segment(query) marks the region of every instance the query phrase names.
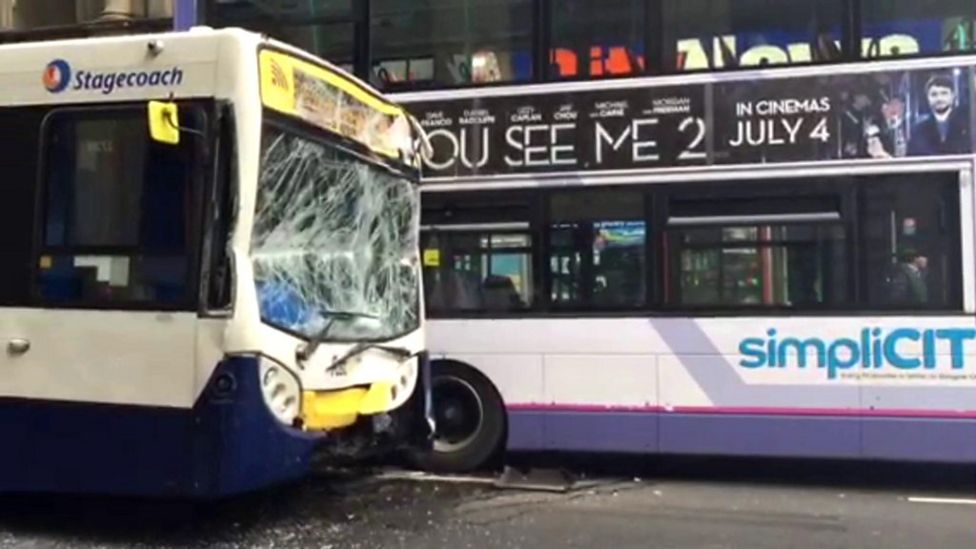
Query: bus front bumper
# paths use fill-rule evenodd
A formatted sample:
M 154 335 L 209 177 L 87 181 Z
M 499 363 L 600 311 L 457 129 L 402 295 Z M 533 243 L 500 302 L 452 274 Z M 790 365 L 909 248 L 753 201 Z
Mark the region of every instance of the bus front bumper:
M 318 445 L 316 461 L 337 464 L 365 459 L 402 451 L 424 451 L 432 448 L 435 430 L 431 392 L 431 368 L 428 354 L 424 352 L 418 355 L 418 378 L 413 393 L 403 405 L 389 412 L 358 415 L 345 427 L 328 431 Z M 368 395 L 364 395 L 362 401 L 368 403 Z

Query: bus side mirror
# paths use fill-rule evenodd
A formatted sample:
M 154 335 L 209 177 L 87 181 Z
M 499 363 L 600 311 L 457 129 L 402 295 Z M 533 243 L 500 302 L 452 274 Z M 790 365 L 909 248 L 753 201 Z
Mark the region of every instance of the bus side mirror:
M 148 121 L 151 139 L 157 142 L 173 145 L 178 145 L 180 141 L 180 132 L 178 116 L 178 106 L 173 102 L 150 101 L 148 105 Z

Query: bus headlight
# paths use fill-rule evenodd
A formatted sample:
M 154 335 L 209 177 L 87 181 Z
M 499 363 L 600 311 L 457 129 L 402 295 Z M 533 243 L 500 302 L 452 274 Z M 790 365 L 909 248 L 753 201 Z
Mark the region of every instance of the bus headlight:
M 300 412 L 300 406 L 301 390 L 299 382 L 292 372 L 283 366 L 262 356 L 260 363 L 259 373 L 262 393 L 265 403 L 276 418 L 286 425 L 293 425 Z

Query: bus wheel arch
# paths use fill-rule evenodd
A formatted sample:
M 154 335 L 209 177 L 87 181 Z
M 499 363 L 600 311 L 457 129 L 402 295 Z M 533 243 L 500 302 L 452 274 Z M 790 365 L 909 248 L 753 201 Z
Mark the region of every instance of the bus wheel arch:
M 429 451 L 409 455 L 412 464 L 422 469 L 438 472 L 452 473 L 473 471 L 488 464 L 503 451 L 507 437 L 508 421 L 503 400 L 499 391 L 486 375 L 470 364 L 450 359 L 433 359 L 431 363 L 433 404 L 437 427 L 433 448 Z

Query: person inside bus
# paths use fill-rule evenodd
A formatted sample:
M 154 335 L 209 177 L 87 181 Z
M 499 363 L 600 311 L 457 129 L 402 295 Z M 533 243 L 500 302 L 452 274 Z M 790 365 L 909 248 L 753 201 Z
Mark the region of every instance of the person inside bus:
M 485 308 L 490 311 L 505 311 L 523 309 L 525 305 L 520 296 L 512 279 L 508 276 L 492 274 L 486 277 L 483 284 Z
M 926 84 L 925 91 L 931 114 L 923 118 L 913 126 L 908 152 L 910 156 L 922 156 L 952 154 L 965 154 L 970 147 L 969 134 L 969 121 L 967 115 L 956 104 L 957 94 L 953 80 L 950 76 L 938 74 L 930 78 Z
M 901 254 L 900 261 L 887 280 L 889 299 L 892 304 L 903 305 L 919 305 L 928 303 L 928 290 L 926 277 L 928 262 L 927 258 L 913 249 L 904 249 Z

